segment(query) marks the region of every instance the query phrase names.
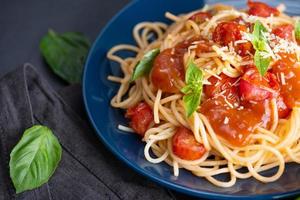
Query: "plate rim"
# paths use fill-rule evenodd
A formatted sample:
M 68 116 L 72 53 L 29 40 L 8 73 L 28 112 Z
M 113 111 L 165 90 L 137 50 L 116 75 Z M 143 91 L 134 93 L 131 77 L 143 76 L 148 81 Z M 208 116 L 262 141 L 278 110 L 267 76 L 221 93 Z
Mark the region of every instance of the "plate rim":
M 246 200 L 255 198 L 256 199 L 271 199 L 285 198 L 293 196 L 300 194 L 300 189 L 286 192 L 280 192 L 267 194 L 245 195 L 233 195 L 221 193 L 216 193 L 199 190 L 193 189 L 168 181 L 161 179 L 158 177 L 149 174 L 143 169 L 132 163 L 124 156 L 120 153 L 103 137 L 101 132 L 98 128 L 95 121 L 92 116 L 91 111 L 88 104 L 88 95 L 86 86 L 87 82 L 88 65 L 91 59 L 92 55 L 95 50 L 97 45 L 103 36 L 116 19 L 124 13 L 134 5 L 140 2 L 140 0 L 133 0 L 128 3 L 115 14 L 113 16 L 105 25 L 98 34 L 91 47 L 88 54 L 84 67 L 82 78 L 82 91 L 85 110 L 88 116 L 88 119 L 94 129 L 97 136 L 112 153 L 120 160 L 140 175 L 141 175 L 156 183 L 165 187 L 176 191 L 182 193 L 196 197 L 206 198 L 211 199 L 225 199 L 229 198 L 240 199 Z

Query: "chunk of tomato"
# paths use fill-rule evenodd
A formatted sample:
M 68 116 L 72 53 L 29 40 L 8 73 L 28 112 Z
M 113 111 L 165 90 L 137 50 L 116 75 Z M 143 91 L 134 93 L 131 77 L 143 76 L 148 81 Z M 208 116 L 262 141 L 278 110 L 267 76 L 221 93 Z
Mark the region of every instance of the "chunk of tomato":
M 282 24 L 284 25 L 280 25 L 276 27 L 272 30 L 272 33 L 281 38 L 288 40 L 293 40 L 293 34 L 294 26 L 290 24 Z
M 130 125 L 135 132 L 143 137 L 150 125 L 153 121 L 153 113 L 151 108 L 147 103 L 143 102 L 142 102 L 137 105 L 128 109 L 125 115 L 125 117 L 130 119 Z
M 189 40 L 184 41 L 178 44 L 173 48 L 166 49 L 159 54 L 155 59 L 153 65 L 152 71 L 150 77 L 153 84 L 156 88 L 160 89 L 164 92 L 171 93 L 175 93 L 179 91 L 178 81 L 184 80 L 185 72 L 184 73 L 183 57 L 185 52 L 187 52 L 188 47 L 195 41 L 200 39 L 196 37 Z
M 206 150 L 203 144 L 197 142 L 192 132 L 188 129 L 184 127 L 180 127 L 178 128 L 177 128 L 176 132 L 172 139 L 172 149 L 175 155 L 182 159 L 187 160 L 195 160 L 199 159 L 205 154 Z
M 178 92 L 177 81 L 184 78 L 184 68 L 183 64 L 182 57 L 177 56 L 175 53 L 172 53 L 173 49 L 167 49 L 163 51 L 155 58 L 151 74 L 151 80 L 153 84 L 155 87 L 160 89 L 164 92 L 166 92 L 173 93 Z
M 280 13 L 277 9 L 270 6 L 264 3 L 260 2 L 254 2 L 250 0 L 248 2 L 249 11 L 248 9 L 248 14 L 251 15 L 262 17 L 268 17 L 272 15 L 273 14 L 274 16 L 278 16 Z
M 247 27 L 244 25 L 238 24 L 238 23 L 234 21 L 229 21 L 231 22 L 223 22 L 219 23 L 213 32 L 213 41 L 223 46 L 227 45 L 231 42 L 233 42 L 242 38 L 241 31 L 246 31 Z
M 200 12 L 202 11 L 198 12 L 191 16 L 189 19 L 197 23 L 197 24 L 201 24 L 201 23 L 205 22 L 206 19 L 210 19 L 212 16 L 210 13 L 206 12 Z
M 208 80 L 210 83 L 210 85 L 205 85 L 204 88 L 204 92 L 206 96 L 207 97 L 209 98 L 213 97 L 217 95 L 223 91 L 232 88 L 230 87 L 234 87 L 233 85 L 237 80 L 236 78 L 232 78 L 222 73 L 218 76 L 222 79 L 220 79 L 214 76 L 211 76 Z
M 242 100 L 249 101 L 263 101 L 263 100 L 277 97 L 280 89 L 279 84 L 275 75 L 269 72 L 268 71 L 264 77 L 260 75 L 256 68 L 249 68 L 242 77 L 240 81 L 239 88 L 239 92 Z

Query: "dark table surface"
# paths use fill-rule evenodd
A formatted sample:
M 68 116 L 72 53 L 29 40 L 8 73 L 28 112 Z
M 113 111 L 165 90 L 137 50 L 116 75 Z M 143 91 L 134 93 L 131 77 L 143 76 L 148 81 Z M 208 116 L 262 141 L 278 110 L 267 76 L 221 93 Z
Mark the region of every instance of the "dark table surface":
M 50 28 L 58 32 L 73 31 L 82 32 L 93 42 L 101 30 L 110 19 L 123 7 L 131 0 L 28 0 L 24 1 L 16 0 L 1 0 L 0 11 L 0 78 L 20 66 L 27 62 L 33 64 L 41 74 L 50 84 L 55 90 L 63 92 L 65 91 L 67 84 L 51 72 L 41 56 L 39 49 L 39 44 L 40 40 L 47 32 Z M 81 101 L 79 99 L 77 105 L 70 105 L 73 109 L 79 113 L 83 113 L 83 105 L 78 105 Z M 194 199 L 191 197 L 180 194 L 175 194 L 178 199 Z M 66 96 L 75 97 L 81 96 L 77 94 L 64 95 Z
M 1 0 L 0 11 L 0 77 L 26 62 L 32 63 L 52 85 L 57 91 L 66 85 L 64 82 L 53 74 L 43 61 L 39 51 L 39 42 L 42 36 L 45 35 L 49 28 L 53 29 L 58 32 L 71 31 L 78 31 L 83 33 L 94 41 L 98 34 L 111 17 L 119 11 L 119 10 L 131 0 L 28 0 L 24 1 L 16 0 Z

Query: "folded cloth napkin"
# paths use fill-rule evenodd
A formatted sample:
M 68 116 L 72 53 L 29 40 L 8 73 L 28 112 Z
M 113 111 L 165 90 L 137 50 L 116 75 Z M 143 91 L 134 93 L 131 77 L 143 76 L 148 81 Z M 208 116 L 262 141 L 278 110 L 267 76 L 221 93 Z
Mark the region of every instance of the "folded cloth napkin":
M 64 99 L 51 88 L 31 65 L 25 64 L 24 66 L 9 74 L 0 80 L 0 188 L 0 199 L 40 199 L 44 200 L 51 199 L 73 199 L 77 200 L 82 199 L 123 199 L 127 200 L 142 199 L 144 200 L 175 199 L 172 193 L 165 189 L 138 175 L 114 157 L 103 145 L 98 139 L 93 131 L 84 119 L 84 114 L 78 115 L 77 114 L 72 107 L 76 107 L 76 111 L 82 113 L 79 104 L 81 105 L 81 101 L 73 88 L 62 92 L 66 98 Z M 48 183 L 37 189 L 16 195 L 15 191 L 9 176 L 9 156 L 12 149 L 20 139 L 25 129 L 35 124 L 40 124 L 48 126 L 58 138 L 63 150 L 62 159 L 58 167 Z M 70 106 L 66 101 L 74 102 Z M 76 99 L 72 98 L 77 95 Z

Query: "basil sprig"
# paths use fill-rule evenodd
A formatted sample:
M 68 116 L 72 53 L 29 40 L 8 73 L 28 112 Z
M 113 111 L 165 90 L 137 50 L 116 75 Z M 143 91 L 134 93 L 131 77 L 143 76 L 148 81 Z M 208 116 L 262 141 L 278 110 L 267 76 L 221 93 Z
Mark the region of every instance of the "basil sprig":
M 186 86 L 181 89 L 181 92 L 185 94 L 183 98 L 184 103 L 187 116 L 189 117 L 197 110 L 199 103 L 200 105 L 202 91 L 203 85 L 203 71 L 199 68 L 197 66 L 194 62 L 190 60 L 188 64 L 187 70 L 185 76 L 185 78 Z
M 59 76 L 63 79 L 69 83 L 80 83 L 81 81 L 82 74 L 84 63 L 90 47 L 89 39 L 80 33 L 74 32 L 68 32 L 61 34 L 56 33 L 52 30 L 49 30 L 48 34 L 41 39 L 40 46 L 40 50 L 43 56 L 48 64 L 55 74 Z
M 254 25 L 254 29 L 251 36 L 251 41 L 253 46 L 256 51 L 254 57 L 254 62 L 256 67 L 261 75 L 262 76 L 264 76 L 266 73 L 271 61 L 271 57 L 265 55 L 269 53 L 269 47 L 268 40 L 265 38 L 264 33 L 267 33 L 267 30 L 260 21 L 257 20 Z
M 298 40 L 300 40 L 300 23 L 298 19 L 295 26 L 295 38 Z
M 21 139 L 13 149 L 10 155 L 10 160 L 9 164 L 10 170 L 10 176 L 15 187 L 17 193 L 37 188 L 48 181 L 54 172 L 61 158 L 62 153 L 62 149 L 57 139 L 49 128 L 39 125 L 35 125 L 25 131 Z
M 134 81 L 143 76 L 149 74 L 153 65 L 154 60 L 159 53 L 160 53 L 160 49 L 156 48 L 156 49 L 151 50 L 146 53 L 140 61 L 139 61 L 135 67 L 135 68 L 131 77 L 131 81 Z

